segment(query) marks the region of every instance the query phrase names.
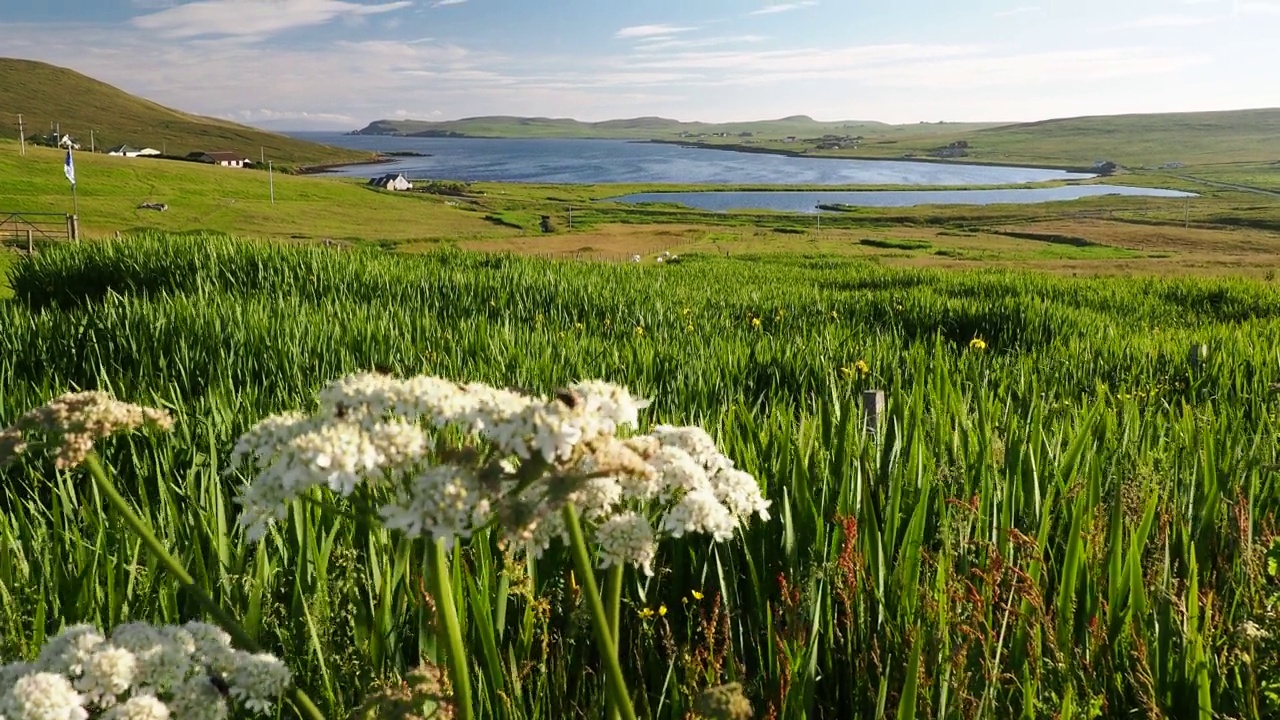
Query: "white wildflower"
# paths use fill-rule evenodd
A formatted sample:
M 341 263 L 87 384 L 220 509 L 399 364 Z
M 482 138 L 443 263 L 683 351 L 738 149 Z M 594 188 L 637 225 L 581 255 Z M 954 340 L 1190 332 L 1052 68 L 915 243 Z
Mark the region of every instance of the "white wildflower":
M 673 446 L 664 446 L 651 462 L 661 475 L 662 493 L 665 499 L 673 499 L 680 494 L 710 488 L 710 482 L 704 467 L 695 460 L 686 450 Z
M 705 468 L 714 468 L 723 457 L 715 445 L 714 441 L 706 431 L 695 426 L 681 427 L 666 425 L 660 425 L 653 429 L 651 434 L 664 447 L 674 447 L 684 451 L 696 462 Z
M 1240 637 L 1249 642 L 1255 642 L 1266 639 L 1271 635 L 1256 623 L 1251 620 L 1246 620 L 1236 629 Z
M 234 655 L 230 635 L 216 625 L 195 621 L 185 623 L 182 627 L 193 640 L 192 661 L 197 665 L 203 666 L 214 672 L 222 674 L 230 672 Z
M 86 624 L 79 624 L 65 628 L 46 643 L 35 662 L 36 667 L 43 671 L 68 675 L 72 677 L 78 676 L 83 670 L 84 661 L 106 640 L 96 628 Z
M 263 462 L 273 457 L 279 449 L 295 437 L 313 427 L 313 422 L 302 413 L 290 412 L 264 418 L 238 439 L 232 453 L 229 470 L 233 470 L 246 462 Z
M 622 498 L 622 488 L 617 479 L 613 477 L 599 477 L 590 479 L 584 482 L 581 488 L 572 493 L 570 498 L 585 519 L 593 521 L 598 521 L 608 517 L 612 514 L 614 507 Z
M 358 424 L 346 422 L 336 422 L 322 426 L 313 432 L 302 435 L 291 441 L 290 448 L 311 476 L 302 482 L 306 485 L 326 485 L 331 490 L 343 496 L 350 495 L 363 478 L 380 467 L 385 458 Z
M 0 716 L 8 720 L 86 720 L 88 715 L 82 704 L 82 699 L 63 675 L 50 672 L 35 672 L 17 679 L 6 694 L 0 697 Z
M 108 708 L 116 704 L 119 696 L 124 694 L 133 685 L 138 663 L 133 653 L 126 649 L 105 644 L 85 661 L 83 674 L 74 680 L 74 688 L 81 693 L 86 701 L 101 708 Z
M 135 673 L 133 682 L 138 687 L 149 690 L 163 692 L 185 679 L 190 669 L 190 655 L 182 638 L 169 630 L 144 623 L 136 622 L 119 626 L 111 632 L 111 644 L 129 650 L 136 659 Z
M 268 653 L 253 654 L 242 652 L 236 652 L 235 666 L 229 678 L 230 692 L 231 696 L 252 712 L 263 713 L 270 711 L 276 704 L 291 682 L 291 675 L 289 669 L 279 660 Z
M 134 696 L 112 709 L 103 716 L 104 720 L 168 720 L 170 716 L 170 709 L 154 695 L 144 694 Z
M 468 538 L 474 526 L 484 521 L 488 514 L 490 505 L 476 474 L 469 469 L 454 465 L 441 465 L 426 468 L 412 479 L 407 497 L 402 497 L 395 503 L 384 506 L 380 511 L 386 527 L 402 531 L 412 537 L 424 536 L 444 540 L 450 548 L 457 538 Z
M 0 665 L 0 698 L 3 698 L 8 691 L 19 678 L 35 672 L 39 669 L 33 664 L 24 662 L 15 662 L 7 664 Z
M 653 530 L 646 518 L 634 512 L 626 512 L 611 517 L 597 528 L 595 535 L 600 548 L 599 554 L 601 567 L 607 568 L 616 565 L 631 564 L 641 569 L 647 575 L 653 576 L 652 563 L 656 553 L 656 543 Z
M 169 704 L 173 717 L 183 720 L 225 720 L 229 714 L 227 704 L 221 693 L 207 675 L 196 675 L 174 688 Z
M 752 475 L 743 471 L 731 468 L 719 471 L 711 477 L 711 486 L 715 495 L 738 520 L 744 520 L 753 515 L 758 515 L 762 521 L 770 518 L 768 509 L 772 504 L 761 495 L 758 483 Z
M 717 499 L 709 489 L 699 489 L 687 493 L 663 515 L 659 529 L 673 537 L 679 538 L 688 533 L 700 533 L 710 535 L 717 541 L 726 541 L 732 537 L 737 524 L 730 512 Z
M 618 428 L 635 427 L 638 423 L 639 411 L 649 406 L 650 401 L 633 397 L 627 388 L 600 380 L 592 380 L 574 384 L 571 389 L 581 396 L 582 411 L 589 416 L 599 418 L 602 424 L 602 433 L 611 435 L 616 433 Z

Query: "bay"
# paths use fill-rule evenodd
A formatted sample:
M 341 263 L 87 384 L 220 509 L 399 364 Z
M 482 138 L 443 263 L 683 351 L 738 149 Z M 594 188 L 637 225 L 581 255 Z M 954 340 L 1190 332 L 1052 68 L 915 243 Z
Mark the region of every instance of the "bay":
M 1058 187 L 981 190 L 838 191 L 754 191 L 736 192 L 714 191 L 659 193 L 637 193 L 608 199 L 609 201 L 635 204 L 646 203 L 672 203 L 708 211 L 750 210 L 755 209 L 815 214 L 818 205 L 842 205 L 858 207 L 902 207 L 922 205 L 983 205 L 1007 203 L 1026 204 L 1074 200 L 1089 197 L 1112 195 L 1188 198 L 1197 196 L 1190 193 L 1154 188 L 1102 185 L 1070 185 Z
M 1087 174 L 1048 169 L 902 161 L 799 157 L 684 147 L 676 145 L 615 140 L 434 138 L 347 135 L 333 132 L 297 132 L 295 137 L 342 147 L 381 152 L 419 152 L 430 157 L 405 157 L 386 163 L 340 167 L 333 171 L 335 175 L 370 178 L 389 172 L 403 173 L 412 179 L 584 184 L 619 183 L 857 185 L 999 185 L 1089 178 Z

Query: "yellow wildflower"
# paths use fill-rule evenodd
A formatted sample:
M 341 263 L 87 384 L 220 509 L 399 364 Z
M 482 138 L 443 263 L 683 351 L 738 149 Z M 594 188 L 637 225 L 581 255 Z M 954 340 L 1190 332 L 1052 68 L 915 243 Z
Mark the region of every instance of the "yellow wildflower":
M 644 336 L 645 332 L 644 327 L 640 325 L 636 325 L 634 330 L 634 334 L 638 337 Z
M 638 614 L 641 619 L 647 619 L 651 618 L 654 614 L 653 610 L 647 607 L 639 609 Z
M 660 604 L 658 609 L 657 614 L 664 617 L 668 611 L 666 604 Z
M 690 333 L 694 331 L 694 327 L 692 323 L 688 323 L 685 328 L 686 332 L 690 332 Z
M 762 323 L 761 319 L 758 317 L 753 317 L 751 320 L 751 325 L 754 329 L 758 329 L 761 327 Z
M 975 337 L 971 340 L 969 344 L 969 349 L 977 351 L 981 351 L 986 349 L 987 345 L 983 339 Z
M 839 316 L 836 310 L 835 311 L 834 309 L 830 311 L 830 317 L 834 320 L 838 320 Z
M 574 325 L 574 330 L 577 331 L 581 332 L 583 330 L 585 326 L 580 322 L 576 322 Z
M 695 600 L 700 600 L 704 598 L 704 594 L 694 589 L 691 593 Z

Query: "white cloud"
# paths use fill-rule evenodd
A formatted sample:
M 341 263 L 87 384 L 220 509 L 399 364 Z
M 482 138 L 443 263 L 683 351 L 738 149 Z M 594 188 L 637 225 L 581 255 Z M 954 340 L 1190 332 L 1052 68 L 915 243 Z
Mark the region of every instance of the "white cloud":
M 463 4 L 469 0 L 437 0 L 431 7 L 440 7 Z
M 737 35 L 735 36 L 720 36 L 701 38 L 678 39 L 667 36 L 654 36 L 641 39 L 637 44 L 636 49 L 641 52 L 653 52 L 661 50 L 698 48 L 745 43 L 757 43 L 769 39 L 765 36 L 755 35 Z
M 258 0 L 201 0 L 133 18 L 132 24 L 141 29 L 174 38 L 190 38 L 206 36 L 240 36 L 261 37 L 296 28 L 325 24 L 335 19 L 357 17 L 388 12 L 412 6 L 411 0 L 400 0 L 372 5 L 361 4 L 344 0 L 275 0 L 269 3 Z
M 1250 14 L 1276 16 L 1280 16 L 1280 3 L 1276 2 L 1255 1 L 1251 2 L 1237 2 L 1235 8 L 1237 12 L 1244 14 Z
M 769 5 L 748 13 L 750 15 L 766 15 L 792 11 L 818 5 L 817 0 L 799 0 L 801 1 L 786 3 Z
M 1144 17 L 1127 24 L 1122 25 L 1117 29 L 1146 29 L 1188 27 L 1201 26 L 1218 22 L 1220 18 L 1204 15 L 1178 14 L 1167 14 Z
M 1021 6 L 994 12 L 994 16 L 999 18 L 1012 17 L 1029 14 L 1043 12 L 1042 8 L 1038 6 Z
M 615 33 L 616 38 L 632 39 L 656 37 L 664 37 L 698 29 L 694 27 L 675 26 L 667 24 L 654 24 L 625 27 Z

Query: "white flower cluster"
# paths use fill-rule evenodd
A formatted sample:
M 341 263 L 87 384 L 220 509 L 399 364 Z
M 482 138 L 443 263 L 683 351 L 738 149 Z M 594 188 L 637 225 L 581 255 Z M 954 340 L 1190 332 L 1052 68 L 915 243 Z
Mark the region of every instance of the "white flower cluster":
M 318 411 L 310 415 L 294 413 L 268 417 L 241 437 L 232 456 L 232 470 L 249 464 L 257 475 L 241 492 L 242 518 L 252 540 L 262 538 L 272 522 L 284 520 L 291 503 L 317 487 L 348 497 L 361 490 L 381 499 L 380 513 L 385 526 L 411 535 L 442 539 L 449 545 L 496 520 L 508 542 L 537 557 L 557 538 L 568 538 L 559 510 L 570 500 L 578 507 L 600 548 L 601 565 L 630 563 L 651 574 L 658 539 L 700 533 L 724 542 L 752 515 L 767 519 L 769 502 L 762 497 L 756 480 L 719 452 L 710 436 L 700 428 L 660 426 L 649 435 L 620 439 L 618 431 L 638 425 L 639 411 L 648 405 L 622 387 L 601 381 L 582 382 L 548 397 L 424 376 L 403 379 L 368 373 L 344 377 L 321 390 Z M 468 439 L 465 449 L 447 450 L 441 440 L 451 434 Z
M 228 635 L 216 626 L 192 621 L 182 626 L 154 626 L 140 622 L 118 626 L 108 638 L 89 625 L 70 626 L 48 641 L 34 662 L 0 665 L 0 720 L 170 720 L 224 720 L 231 710 L 227 700 L 254 714 L 271 711 L 291 682 L 290 672 L 279 660 L 268 654 L 252 654 L 233 649 Z

